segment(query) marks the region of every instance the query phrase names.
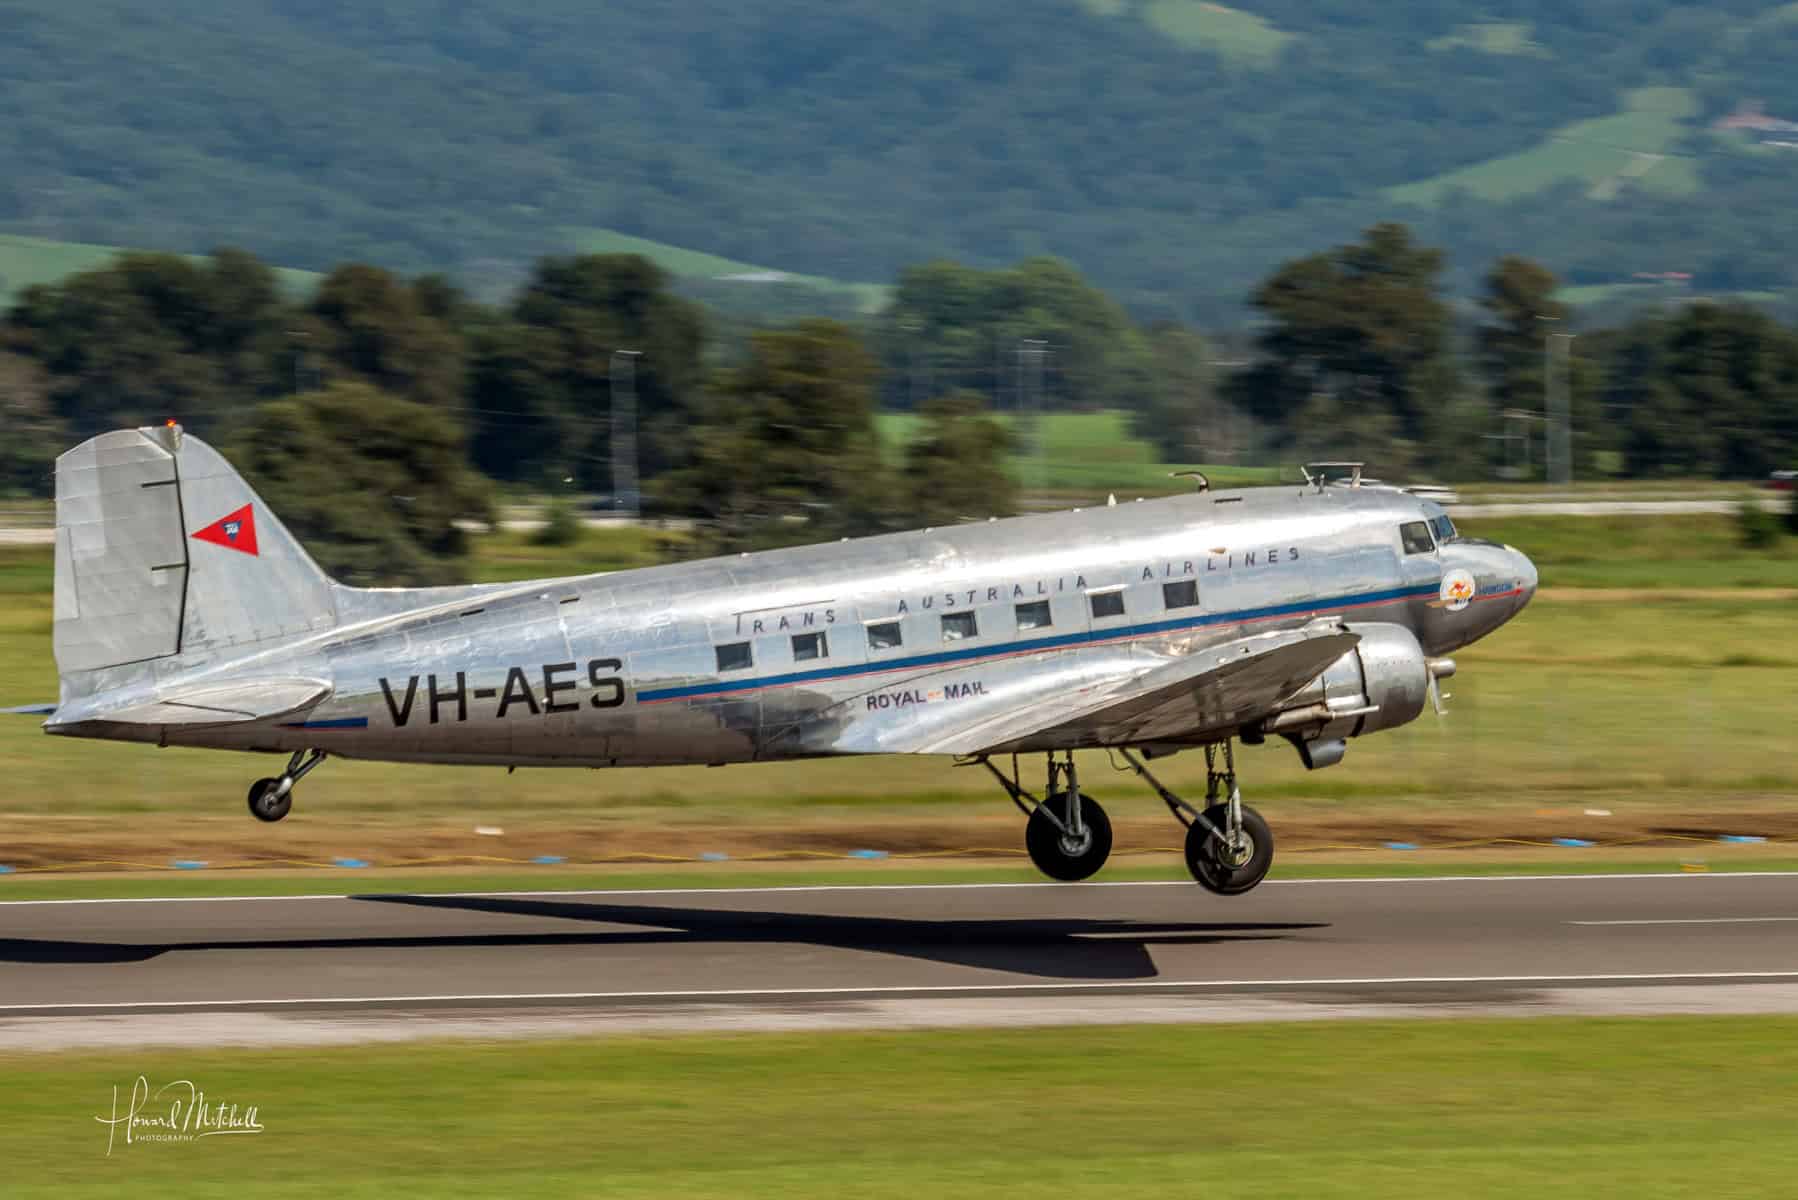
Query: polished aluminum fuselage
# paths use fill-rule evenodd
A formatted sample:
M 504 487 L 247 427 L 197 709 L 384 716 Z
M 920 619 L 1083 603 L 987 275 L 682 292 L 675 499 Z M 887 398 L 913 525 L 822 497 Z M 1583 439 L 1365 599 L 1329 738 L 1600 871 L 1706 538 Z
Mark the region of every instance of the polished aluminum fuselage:
M 250 750 L 319 748 L 343 757 L 452 763 L 593 766 L 731 762 L 885 750 L 917 722 L 953 720 L 956 707 L 1040 681 L 1040 705 L 1054 707 L 1071 684 L 1144 669 L 1253 632 L 1305 625 L 1321 616 L 1407 627 L 1427 654 L 1440 655 L 1482 637 L 1520 610 L 1536 586 L 1535 570 L 1519 552 L 1470 539 L 1448 539 L 1428 553 L 1405 553 L 1399 526 L 1442 516 L 1437 506 L 1394 489 L 1295 486 L 1173 497 L 530 584 L 415 592 L 339 590 L 335 628 L 181 668 L 193 678 L 305 677 L 329 682 L 331 696 L 312 710 L 248 724 L 157 728 L 108 724 L 93 699 L 64 705 L 51 732 Z M 1473 595 L 1446 602 L 1444 579 L 1457 570 L 1472 578 Z M 1165 584 L 1196 583 L 1197 605 L 1170 606 Z M 873 646 L 867 627 L 897 622 L 901 645 Z M 747 645 L 750 665 L 721 670 L 720 648 Z M 1121 593 L 1122 613 L 1094 616 L 1093 594 Z M 1048 604 L 1048 624 L 1023 619 L 1019 605 Z M 1190 741 L 1229 736 L 1230 730 L 1192 729 Z

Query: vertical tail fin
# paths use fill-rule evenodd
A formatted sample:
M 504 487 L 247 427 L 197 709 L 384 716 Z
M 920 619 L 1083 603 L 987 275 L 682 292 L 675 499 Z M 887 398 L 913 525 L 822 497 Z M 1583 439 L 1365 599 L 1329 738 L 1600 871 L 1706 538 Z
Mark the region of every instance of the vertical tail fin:
M 333 584 L 236 472 L 210 446 L 172 426 L 105 433 L 64 454 L 57 461 L 57 522 L 55 556 L 54 647 L 65 698 L 94 690 L 96 673 L 169 658 L 201 661 L 249 652 L 260 643 L 329 627 L 337 622 Z

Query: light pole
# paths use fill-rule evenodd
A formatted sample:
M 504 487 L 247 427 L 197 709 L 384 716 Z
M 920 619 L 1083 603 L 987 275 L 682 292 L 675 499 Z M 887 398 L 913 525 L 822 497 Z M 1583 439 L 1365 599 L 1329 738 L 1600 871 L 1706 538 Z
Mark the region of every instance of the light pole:
M 1551 484 L 1568 486 L 1572 481 L 1571 454 L 1569 361 L 1574 334 L 1551 330 L 1546 336 L 1544 348 L 1544 414 L 1547 425 L 1545 431 L 1545 481 Z M 1538 314 L 1537 321 L 1558 322 L 1560 318 Z
M 611 357 L 608 381 L 611 403 L 611 457 L 612 505 L 629 521 L 640 516 L 637 437 L 637 402 L 634 378 L 636 360 L 641 353 L 634 350 L 618 350 Z
M 1021 401 L 1020 423 L 1024 426 L 1023 449 L 1029 465 L 1030 483 L 1034 486 L 1041 486 L 1040 455 L 1041 445 L 1040 408 L 1042 365 L 1047 343 L 1044 339 L 1023 338 L 1018 345 Z

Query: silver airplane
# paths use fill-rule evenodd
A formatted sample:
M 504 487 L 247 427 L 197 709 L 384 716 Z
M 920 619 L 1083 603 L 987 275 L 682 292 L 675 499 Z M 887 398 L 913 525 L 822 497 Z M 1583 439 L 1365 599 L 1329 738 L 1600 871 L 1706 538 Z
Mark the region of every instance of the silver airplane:
M 1273 835 L 1238 790 L 1233 745 L 1284 737 L 1311 769 L 1338 763 L 1348 740 L 1415 720 L 1455 666 L 1445 655 L 1494 631 L 1529 603 L 1538 572 L 1517 549 L 1459 535 L 1437 503 L 1350 476 L 1285 486 L 1193 494 L 617 572 L 515 583 L 420 589 L 359 589 L 331 581 L 218 452 L 174 425 L 103 434 L 58 459 L 53 633 L 61 700 L 39 708 L 50 734 L 289 755 L 285 768 L 250 787 L 249 811 L 268 822 L 288 815 L 296 783 L 329 757 L 514 767 L 718 764 L 838 755 L 934 754 L 984 766 L 1025 815 L 1025 846 L 1038 869 L 1059 880 L 1087 879 L 1107 861 L 1113 837 L 1104 808 L 1079 785 L 1075 750 L 1118 750 L 1187 828 L 1184 855 L 1197 882 L 1223 896 L 1254 888 L 1272 865 Z M 1205 754 L 1209 786 L 1200 806 L 1162 786 L 1144 762 L 1194 747 Z M 1041 798 L 1024 786 L 1018 756 L 1044 754 L 1047 780 Z

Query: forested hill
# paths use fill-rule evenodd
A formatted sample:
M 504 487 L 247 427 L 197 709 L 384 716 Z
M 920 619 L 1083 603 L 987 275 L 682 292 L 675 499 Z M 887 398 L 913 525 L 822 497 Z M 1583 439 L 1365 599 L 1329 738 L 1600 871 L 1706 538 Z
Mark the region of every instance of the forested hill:
M 14 0 L 0 8 L 0 233 L 186 251 L 236 243 L 290 267 L 321 267 L 355 257 L 409 270 L 449 269 L 481 288 L 511 283 L 529 259 L 616 231 L 760 265 L 846 280 L 888 281 L 902 265 L 944 255 L 987 265 L 1045 252 L 1066 257 L 1141 313 L 1214 316 L 1239 302 L 1254 280 L 1291 253 L 1345 240 L 1376 219 L 1408 220 L 1469 278 L 1500 252 L 1529 253 L 1581 286 L 1613 284 L 1641 272 L 1690 272 L 1706 290 L 1782 291 L 1793 284 L 1798 154 L 1775 124 L 1717 132 L 1714 121 L 1756 100 L 1770 119 L 1798 120 L 1798 7 L 1755 0 L 1522 0 L 1478 9 L 1436 0 L 1246 0 L 1243 9 L 1197 0 L 752 0 L 690 0 L 676 5 L 564 0 L 194 0 L 159 7 L 130 0 Z

